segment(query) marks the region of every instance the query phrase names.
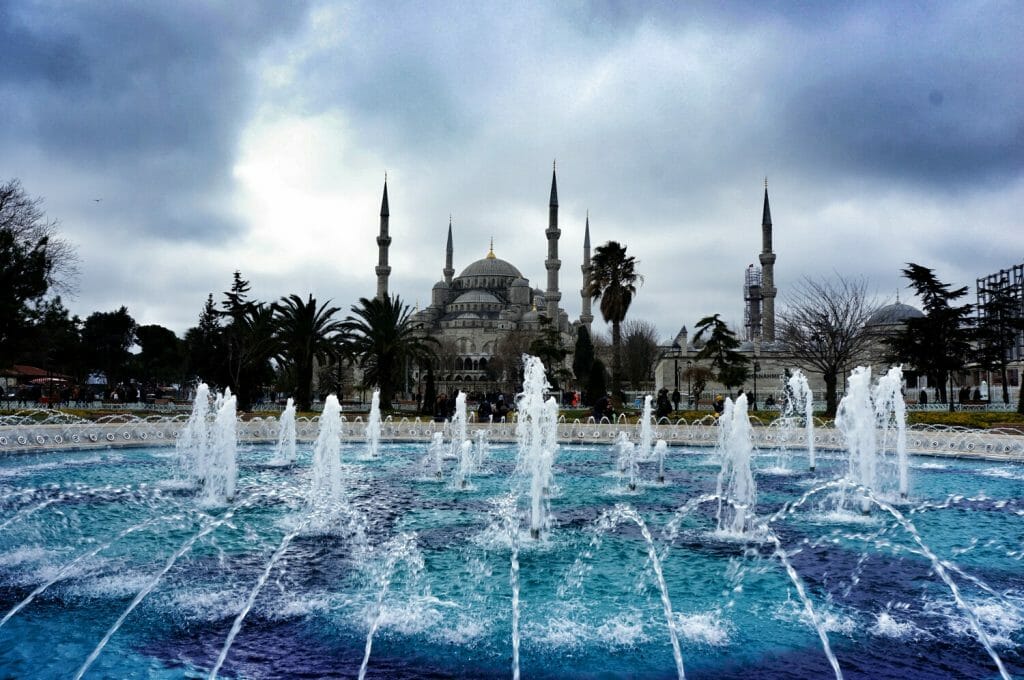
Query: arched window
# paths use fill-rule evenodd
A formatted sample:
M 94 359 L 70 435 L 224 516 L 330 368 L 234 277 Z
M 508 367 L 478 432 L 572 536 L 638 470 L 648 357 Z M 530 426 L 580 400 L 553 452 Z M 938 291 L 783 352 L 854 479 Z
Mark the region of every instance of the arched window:
M 487 358 L 480 358 L 478 366 L 479 366 L 479 370 L 486 371 L 488 363 L 488 362 Z

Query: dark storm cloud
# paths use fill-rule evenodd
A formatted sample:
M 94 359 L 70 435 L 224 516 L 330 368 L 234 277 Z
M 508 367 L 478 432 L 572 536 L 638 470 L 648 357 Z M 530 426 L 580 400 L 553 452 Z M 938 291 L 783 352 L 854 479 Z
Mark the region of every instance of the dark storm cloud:
M 79 168 L 86 175 L 103 175 L 105 187 L 135 228 L 172 237 L 219 240 L 237 231 L 238 226 L 194 200 L 200 194 L 206 196 L 227 190 L 238 128 L 248 115 L 250 91 L 247 61 L 279 33 L 291 30 L 304 8 L 296 3 L 239 4 L 175 3 L 30 3 L 0 8 L 0 90 L 5 122 L 0 137 L 6 147 L 27 146 L 50 158 Z
M 1013 179 L 1024 169 L 1024 90 L 1020 86 L 1024 57 L 1019 38 L 1024 32 L 1024 16 L 1017 5 L 988 4 L 983 12 L 971 5 L 944 3 L 923 9 L 901 2 L 885 12 L 868 9 L 799 36 L 807 45 L 791 54 L 788 72 L 778 72 L 773 80 L 784 100 L 777 120 L 785 122 L 785 132 L 799 162 L 843 169 L 888 180 L 945 187 L 964 187 Z

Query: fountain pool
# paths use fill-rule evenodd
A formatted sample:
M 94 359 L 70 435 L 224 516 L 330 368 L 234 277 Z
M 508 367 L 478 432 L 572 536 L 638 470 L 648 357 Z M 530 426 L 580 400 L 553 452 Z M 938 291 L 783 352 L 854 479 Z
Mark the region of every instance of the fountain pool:
M 1024 675 L 1024 466 L 1009 464 L 910 456 L 911 497 L 884 501 L 868 514 L 835 511 L 831 499 L 849 464 L 844 453 L 818 450 L 815 472 L 795 451 L 793 472 L 780 474 L 774 451 L 753 451 L 751 465 L 757 486 L 753 532 L 731 535 L 717 530 L 715 490 L 721 464 L 714 449 L 667 449 L 664 483 L 657 482 L 657 461 L 640 462 L 638 489 L 630 491 L 618 471 L 614 446 L 561 446 L 554 465 L 558 488 L 549 500 L 548 527 L 537 541 L 530 538 L 530 478 L 517 472 L 517 447 L 493 442 L 468 491 L 450 484 L 457 461 L 445 458 L 442 477 L 423 465 L 425 445 L 381 443 L 379 458 L 366 457 L 361 443 L 341 445 L 341 511 L 312 523 L 313 446 L 299 444 L 295 466 L 276 466 L 274 446 L 238 445 L 234 500 L 213 507 L 196 493 L 171 484 L 179 464 L 169 447 L 36 452 L 0 457 L 0 635 L 0 677 L 69 678 L 85 668 L 84 678 L 206 678 L 222 656 L 218 678 L 343 678 L 512 677 L 514 661 L 523 678 L 626 677 L 687 678 L 835 678 L 823 636 L 843 678 L 999 678 L 996 655 L 1009 675 Z M 934 553 L 959 595 L 939 576 L 929 553 Z M 991 654 L 971 625 L 972 616 L 984 632 Z

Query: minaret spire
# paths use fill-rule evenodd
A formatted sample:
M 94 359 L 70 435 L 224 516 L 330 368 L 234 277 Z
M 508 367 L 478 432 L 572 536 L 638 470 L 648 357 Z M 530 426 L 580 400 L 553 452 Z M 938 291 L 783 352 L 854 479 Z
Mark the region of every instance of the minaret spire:
M 589 209 L 586 216 L 585 233 L 583 248 L 583 262 L 581 268 L 583 286 L 581 290 L 581 307 L 580 322 L 587 327 L 589 332 L 594 317 L 591 311 L 591 298 L 589 294 L 589 278 L 591 266 L 591 250 L 589 220 Z
M 389 208 L 387 186 L 387 179 L 385 174 L 383 194 L 380 215 L 379 234 L 376 240 L 379 252 L 378 265 L 374 268 L 377 276 L 377 287 L 376 298 L 383 301 L 388 295 L 388 282 L 391 269 L 388 263 L 388 250 L 392 240 L 389 234 Z
M 447 237 L 445 266 L 443 272 L 445 282 L 450 286 L 454 275 L 453 257 L 452 219 L 450 215 Z
M 547 289 L 545 293 L 546 309 L 547 316 L 554 325 L 558 328 L 558 306 L 561 296 L 558 285 L 558 273 L 561 263 L 558 257 L 558 241 L 561 232 L 558 227 L 558 209 L 556 171 L 553 163 L 551 191 L 549 206 L 549 224 L 546 233 L 548 244 L 548 254 L 545 264 L 547 271 Z
M 759 260 L 762 266 L 762 284 L 761 289 L 762 301 L 762 337 L 765 342 L 775 342 L 775 328 L 774 301 L 777 291 L 774 285 L 774 266 L 776 259 L 776 255 L 772 250 L 772 226 L 766 176 L 765 183 L 762 225 L 762 251 L 759 256 Z

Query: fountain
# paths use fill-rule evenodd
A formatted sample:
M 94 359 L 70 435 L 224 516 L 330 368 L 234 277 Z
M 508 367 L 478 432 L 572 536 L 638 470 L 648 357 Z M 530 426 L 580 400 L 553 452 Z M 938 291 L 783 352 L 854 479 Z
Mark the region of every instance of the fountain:
M 617 440 L 615 444 L 617 455 L 617 467 L 620 475 L 625 475 L 627 478 L 627 489 L 634 492 L 637 488 L 639 472 L 639 465 L 636 453 L 636 447 L 634 443 L 629 441 L 628 436 L 625 432 L 620 432 Z
M 443 477 L 443 460 L 447 449 L 444 440 L 444 432 L 435 432 L 432 436 L 432 440 L 428 448 L 427 457 L 425 461 L 427 467 L 433 465 L 435 477 L 439 480 Z
M 652 395 L 645 395 L 642 413 L 639 423 L 639 428 L 640 432 L 638 458 L 645 461 L 651 459 L 652 453 L 652 441 L 653 437 L 652 426 L 653 419 L 652 404 Z
M 858 367 L 849 375 L 847 393 L 840 402 L 836 419 L 836 427 L 843 434 L 848 452 L 848 478 L 854 483 L 863 486 L 883 498 L 890 497 L 897 491 L 901 497 L 906 498 L 909 486 L 905 427 L 906 413 L 902 395 L 902 370 L 895 366 L 872 387 L 870 367 Z M 861 511 L 868 514 L 871 505 L 866 499 L 861 499 Z
M 792 422 L 798 414 L 803 415 L 809 464 L 809 470 L 813 472 L 816 466 L 816 456 L 814 436 L 813 404 L 814 400 L 813 393 L 803 372 L 798 369 L 793 372 L 787 383 L 787 390 L 789 397 L 786 402 L 784 415 L 788 421 Z
M 176 450 L 179 460 L 180 469 L 186 482 L 195 485 L 205 482 L 209 458 L 210 438 L 208 417 L 210 408 L 209 397 L 209 389 L 206 383 L 200 382 L 196 388 L 192 411 L 186 424 L 176 442 Z
M 747 413 L 747 395 L 740 395 L 734 402 L 727 397 L 722 415 L 719 419 L 720 437 L 718 453 L 722 464 L 717 480 L 716 493 L 721 499 L 718 509 L 718 531 L 735 535 L 745 535 L 752 527 L 753 512 L 756 499 L 756 487 L 751 470 L 752 440 L 752 430 Z
M 293 398 L 288 398 L 285 408 L 280 416 L 278 438 L 272 461 L 272 465 L 294 465 L 296 458 L 296 410 Z
M 467 417 L 466 394 L 460 390 L 456 397 L 454 414 L 449 426 L 451 438 L 449 456 L 458 460 L 460 456 L 463 442 L 467 440 Z
M 516 398 L 517 413 L 516 432 L 518 444 L 518 458 L 517 469 L 530 478 L 530 533 L 532 538 L 538 539 L 548 523 L 548 508 L 551 489 L 553 483 L 552 467 L 555 454 L 554 445 L 554 432 L 557 428 L 557 403 L 551 398 L 552 407 L 544 401 L 544 391 L 549 388 L 543 364 L 537 357 L 523 355 L 524 379 L 523 390 Z
M 836 434 L 824 429 L 817 473 L 752 478 L 772 455 L 755 451 L 745 398 L 729 401 L 717 425 L 719 448 L 674 446 L 669 483 L 645 486 L 642 505 L 607 487 L 607 461 L 618 449 L 603 429 L 603 444 L 563 445 L 557 451 L 557 523 L 550 519 L 558 427 L 552 400 L 544 400 L 543 368 L 529 362 L 514 445 L 501 440 L 512 428 L 489 427 L 488 474 L 474 476 L 472 495 L 423 479 L 438 472 L 448 444 L 439 432 L 427 443 L 380 442 L 380 456 L 342 466 L 342 437 L 359 447 L 363 432 L 343 433 L 337 398 L 328 396 L 318 424 L 299 419 L 297 434 L 317 441 L 298 450 L 294 466 L 259 465 L 276 452 L 280 431 L 268 431 L 264 443 L 238 447 L 233 492 L 228 491 L 228 458 L 210 455 L 209 480 L 197 489 L 161 487 L 180 465 L 168 442 L 132 440 L 133 447 L 45 448 L 0 457 L 0 675 L 14 677 L 258 677 L 685 677 L 718 677 L 967 677 L 1007 677 L 1024 675 L 1024 589 L 1020 582 L 1023 473 L 1019 464 L 907 455 L 913 439 L 900 427 L 899 374 L 890 371 L 876 384 L 857 372 L 843 409 L 849 453 L 830 443 Z M 227 452 L 237 420 L 228 392 L 211 412 L 205 393 L 205 449 Z M 871 506 L 872 515 L 831 516 L 816 502 L 839 490 Z M 868 429 L 875 433 L 872 485 L 859 478 Z M 479 470 L 482 427 L 469 454 Z M 667 446 L 660 440 L 653 447 L 661 473 Z
M 366 455 L 370 458 L 374 458 L 378 457 L 381 435 L 380 390 L 374 390 L 371 400 L 371 406 L 365 429 L 365 437 L 367 445 Z
M 490 445 L 488 438 L 488 430 L 484 428 L 476 430 L 475 437 L 476 443 L 474 453 L 474 465 L 475 469 L 479 470 L 483 468 L 484 463 L 488 456 Z
M 654 449 L 654 455 L 658 463 L 658 472 L 657 481 L 664 484 L 665 480 L 664 463 L 668 448 L 667 441 L 659 439 L 656 443 Z
M 226 388 L 224 392 L 218 399 L 218 408 L 210 436 L 209 462 L 206 468 L 204 491 L 204 502 L 209 505 L 220 505 L 234 500 L 237 477 L 236 451 L 237 445 L 237 434 L 236 397 Z
M 342 486 L 340 452 L 341 409 L 337 397 L 331 393 L 325 400 L 319 423 L 319 432 L 313 447 L 312 476 L 312 485 L 310 493 L 311 504 L 320 507 L 339 502 L 342 498 Z
M 473 472 L 475 459 L 474 458 L 473 444 L 469 439 L 462 442 L 460 450 L 459 462 L 456 475 L 456 488 L 465 489 L 469 487 L 469 479 Z

